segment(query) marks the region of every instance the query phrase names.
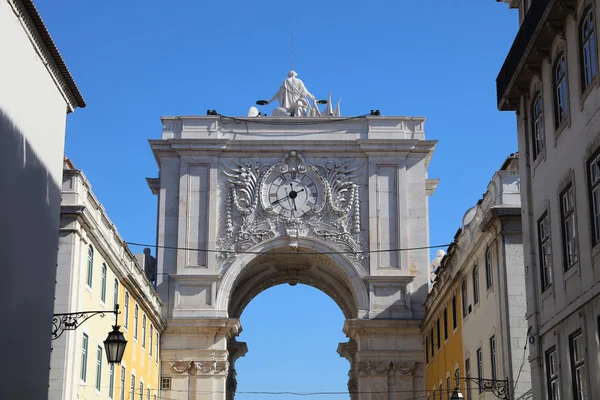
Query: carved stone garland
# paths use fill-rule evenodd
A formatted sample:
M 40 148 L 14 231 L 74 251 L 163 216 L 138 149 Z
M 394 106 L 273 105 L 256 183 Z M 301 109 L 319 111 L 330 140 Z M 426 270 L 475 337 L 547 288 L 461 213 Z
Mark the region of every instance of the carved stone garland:
M 266 212 L 259 204 L 260 186 L 266 171 L 274 167 L 262 165 L 257 162 L 242 162 L 234 161 L 234 166 L 224 165 L 223 173 L 228 177 L 223 232 L 219 241 L 219 246 L 222 251 L 219 255 L 220 261 L 231 260 L 236 257 L 236 252 L 244 251 L 261 242 L 281 234 L 279 227 L 283 227 L 288 232 L 299 232 L 303 235 L 321 238 L 336 244 L 342 251 L 353 252 L 348 255 L 363 263 L 368 256 L 366 242 L 361 234 L 360 209 L 360 192 L 355 180 L 359 175 L 360 165 L 354 165 L 354 160 L 339 161 L 330 161 L 323 165 L 314 166 L 305 162 L 301 154 L 291 151 L 284 156 L 278 166 L 283 171 L 304 168 L 310 168 L 317 172 L 324 182 L 326 201 L 323 209 L 315 209 L 314 212 L 297 218 L 286 218 Z

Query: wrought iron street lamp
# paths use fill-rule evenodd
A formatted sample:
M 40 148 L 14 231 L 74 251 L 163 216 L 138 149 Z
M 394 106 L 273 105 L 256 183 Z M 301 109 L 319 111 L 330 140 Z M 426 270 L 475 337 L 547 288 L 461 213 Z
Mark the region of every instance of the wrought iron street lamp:
M 463 400 L 464 397 L 460 391 L 460 380 L 469 381 L 477 383 L 480 391 L 487 392 L 492 392 L 498 399 L 507 400 L 509 399 L 509 390 L 508 379 L 502 380 L 489 379 L 471 378 L 472 377 L 463 378 L 459 377 L 459 372 L 457 369 L 455 372 L 456 387 L 450 397 L 450 400 Z
M 99 311 L 89 311 L 70 313 L 54 314 L 53 319 L 52 341 L 61 336 L 64 331 L 69 330 L 75 330 L 86 321 L 96 315 L 100 315 L 100 317 L 104 317 L 107 312 L 106 310 Z M 113 364 L 121 363 L 127 342 L 124 336 L 119 330 L 120 326 L 115 323 L 112 330 L 104 341 L 104 345 L 108 363 Z M 116 323 L 119 312 L 119 305 L 115 303 L 115 309 L 110 313 L 114 313 Z

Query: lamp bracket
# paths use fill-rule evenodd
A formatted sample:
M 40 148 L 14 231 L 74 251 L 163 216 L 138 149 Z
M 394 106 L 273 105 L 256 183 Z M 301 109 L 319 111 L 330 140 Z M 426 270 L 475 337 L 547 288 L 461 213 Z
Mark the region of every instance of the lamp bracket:
M 70 313 L 66 313 L 54 314 L 53 317 L 52 340 L 58 339 L 65 330 L 75 330 L 86 321 L 96 315 L 100 315 L 100 317 L 104 317 L 106 313 L 111 313 L 115 315 L 115 321 L 119 313 L 119 305 L 115 303 L 115 307 L 113 311 L 102 310 L 94 311 L 86 311 Z
M 485 392 L 491 392 L 499 399 L 505 400 L 509 400 L 509 386 L 508 379 L 503 380 L 487 379 L 467 377 L 459 377 L 458 370 L 455 373 L 456 387 L 459 388 L 459 381 L 461 380 L 473 382 L 477 384 L 480 391 Z

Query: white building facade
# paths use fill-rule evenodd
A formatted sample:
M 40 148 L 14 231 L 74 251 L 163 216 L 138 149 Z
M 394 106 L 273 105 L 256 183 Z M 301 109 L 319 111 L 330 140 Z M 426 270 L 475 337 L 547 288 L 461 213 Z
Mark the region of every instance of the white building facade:
M 91 185 L 82 171 L 76 169 L 66 158 L 63 182 L 56 299 L 54 309 L 56 314 L 75 313 L 83 311 L 105 311 L 105 315 L 97 314 L 86 320 L 80 317 L 75 330 L 63 330 L 64 326 L 57 320 L 57 338 L 53 341 L 48 398 L 52 400 L 65 400 L 77 398 L 123 400 L 141 398 L 155 400 L 160 397 L 159 388 L 160 342 L 164 326 L 160 312 L 163 304 L 138 260 L 144 258 L 131 253 L 91 189 Z M 103 344 L 113 325 L 118 325 L 128 341 L 121 365 L 108 365 Z M 113 311 L 117 303 L 120 313 L 115 321 Z
M 534 399 L 594 399 L 600 391 L 600 221 L 600 105 L 598 58 L 598 30 L 599 2 L 590 0 L 564 1 L 539 0 L 531 2 L 506 1 L 520 10 L 520 30 L 497 79 L 498 109 L 516 111 L 522 186 L 523 226 L 527 289 L 527 314 L 530 331 L 530 361 Z
M 331 296 L 346 316 L 344 331 L 351 341 L 339 344 L 338 352 L 350 361 L 348 389 L 353 399 L 371 399 L 372 392 L 395 393 L 396 400 L 418 397 L 424 389 L 424 355 L 419 326 L 424 310 L 429 270 L 428 250 L 396 251 L 401 248 L 429 246 L 427 197 L 434 191 L 438 181 L 428 179 L 426 170 L 437 142 L 424 139 L 424 118 L 372 116 L 348 118 L 339 117 L 339 105 L 333 110 L 330 99 L 324 112 L 310 106 L 304 95 L 314 99 L 291 71 L 277 95 L 280 105 L 269 118 L 252 108 L 247 117 L 226 117 L 217 114 L 199 117 L 163 117 L 162 138 L 149 141 L 161 171 L 158 178 L 147 180 L 158 199 L 158 291 L 165 304 L 163 315 L 168 321 L 162 344 L 163 395 L 175 400 L 233 398 L 236 388 L 235 360 L 246 353 L 246 345 L 235 340 L 241 328 L 239 318 L 248 302 L 262 291 L 277 284 L 310 284 Z
M 0 225 L 0 262 L 6 275 L 0 285 L 1 301 L 0 310 L 5 324 L 12 328 L 5 330 L 0 350 L 3 360 L 0 375 L 4 397 L 11 398 L 43 399 L 47 394 L 50 357 L 52 317 L 55 285 L 63 153 L 65 135 L 66 115 L 78 107 L 84 107 L 85 103 L 67 68 L 31 0 L 0 0 L 0 141 Z
M 482 199 L 464 215 L 462 226 L 442 263 L 443 267 L 449 269 L 453 278 L 460 281 L 457 297 L 461 299 L 459 314 L 462 318 L 462 331 L 465 377 L 508 381 L 508 392 L 511 399 L 531 398 L 530 375 L 526 355 L 527 333 L 525 285 L 521 227 L 520 184 L 518 160 L 516 155 L 511 155 L 494 175 Z M 461 382 L 466 399 L 496 399 L 497 393 L 484 391 L 476 382 Z

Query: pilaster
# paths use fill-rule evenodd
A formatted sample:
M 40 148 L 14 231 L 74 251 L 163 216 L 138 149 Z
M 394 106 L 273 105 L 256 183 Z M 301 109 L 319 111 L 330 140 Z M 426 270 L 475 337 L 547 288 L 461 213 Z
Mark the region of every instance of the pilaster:
M 417 320 L 346 320 L 344 327 L 344 332 L 351 340 L 348 345 L 340 345 L 337 351 L 351 361 L 352 369 L 350 375 L 357 384 L 357 393 L 351 393 L 351 400 L 405 400 L 419 397 L 425 391 L 422 341 Z M 351 343 L 355 342 L 355 350 Z

